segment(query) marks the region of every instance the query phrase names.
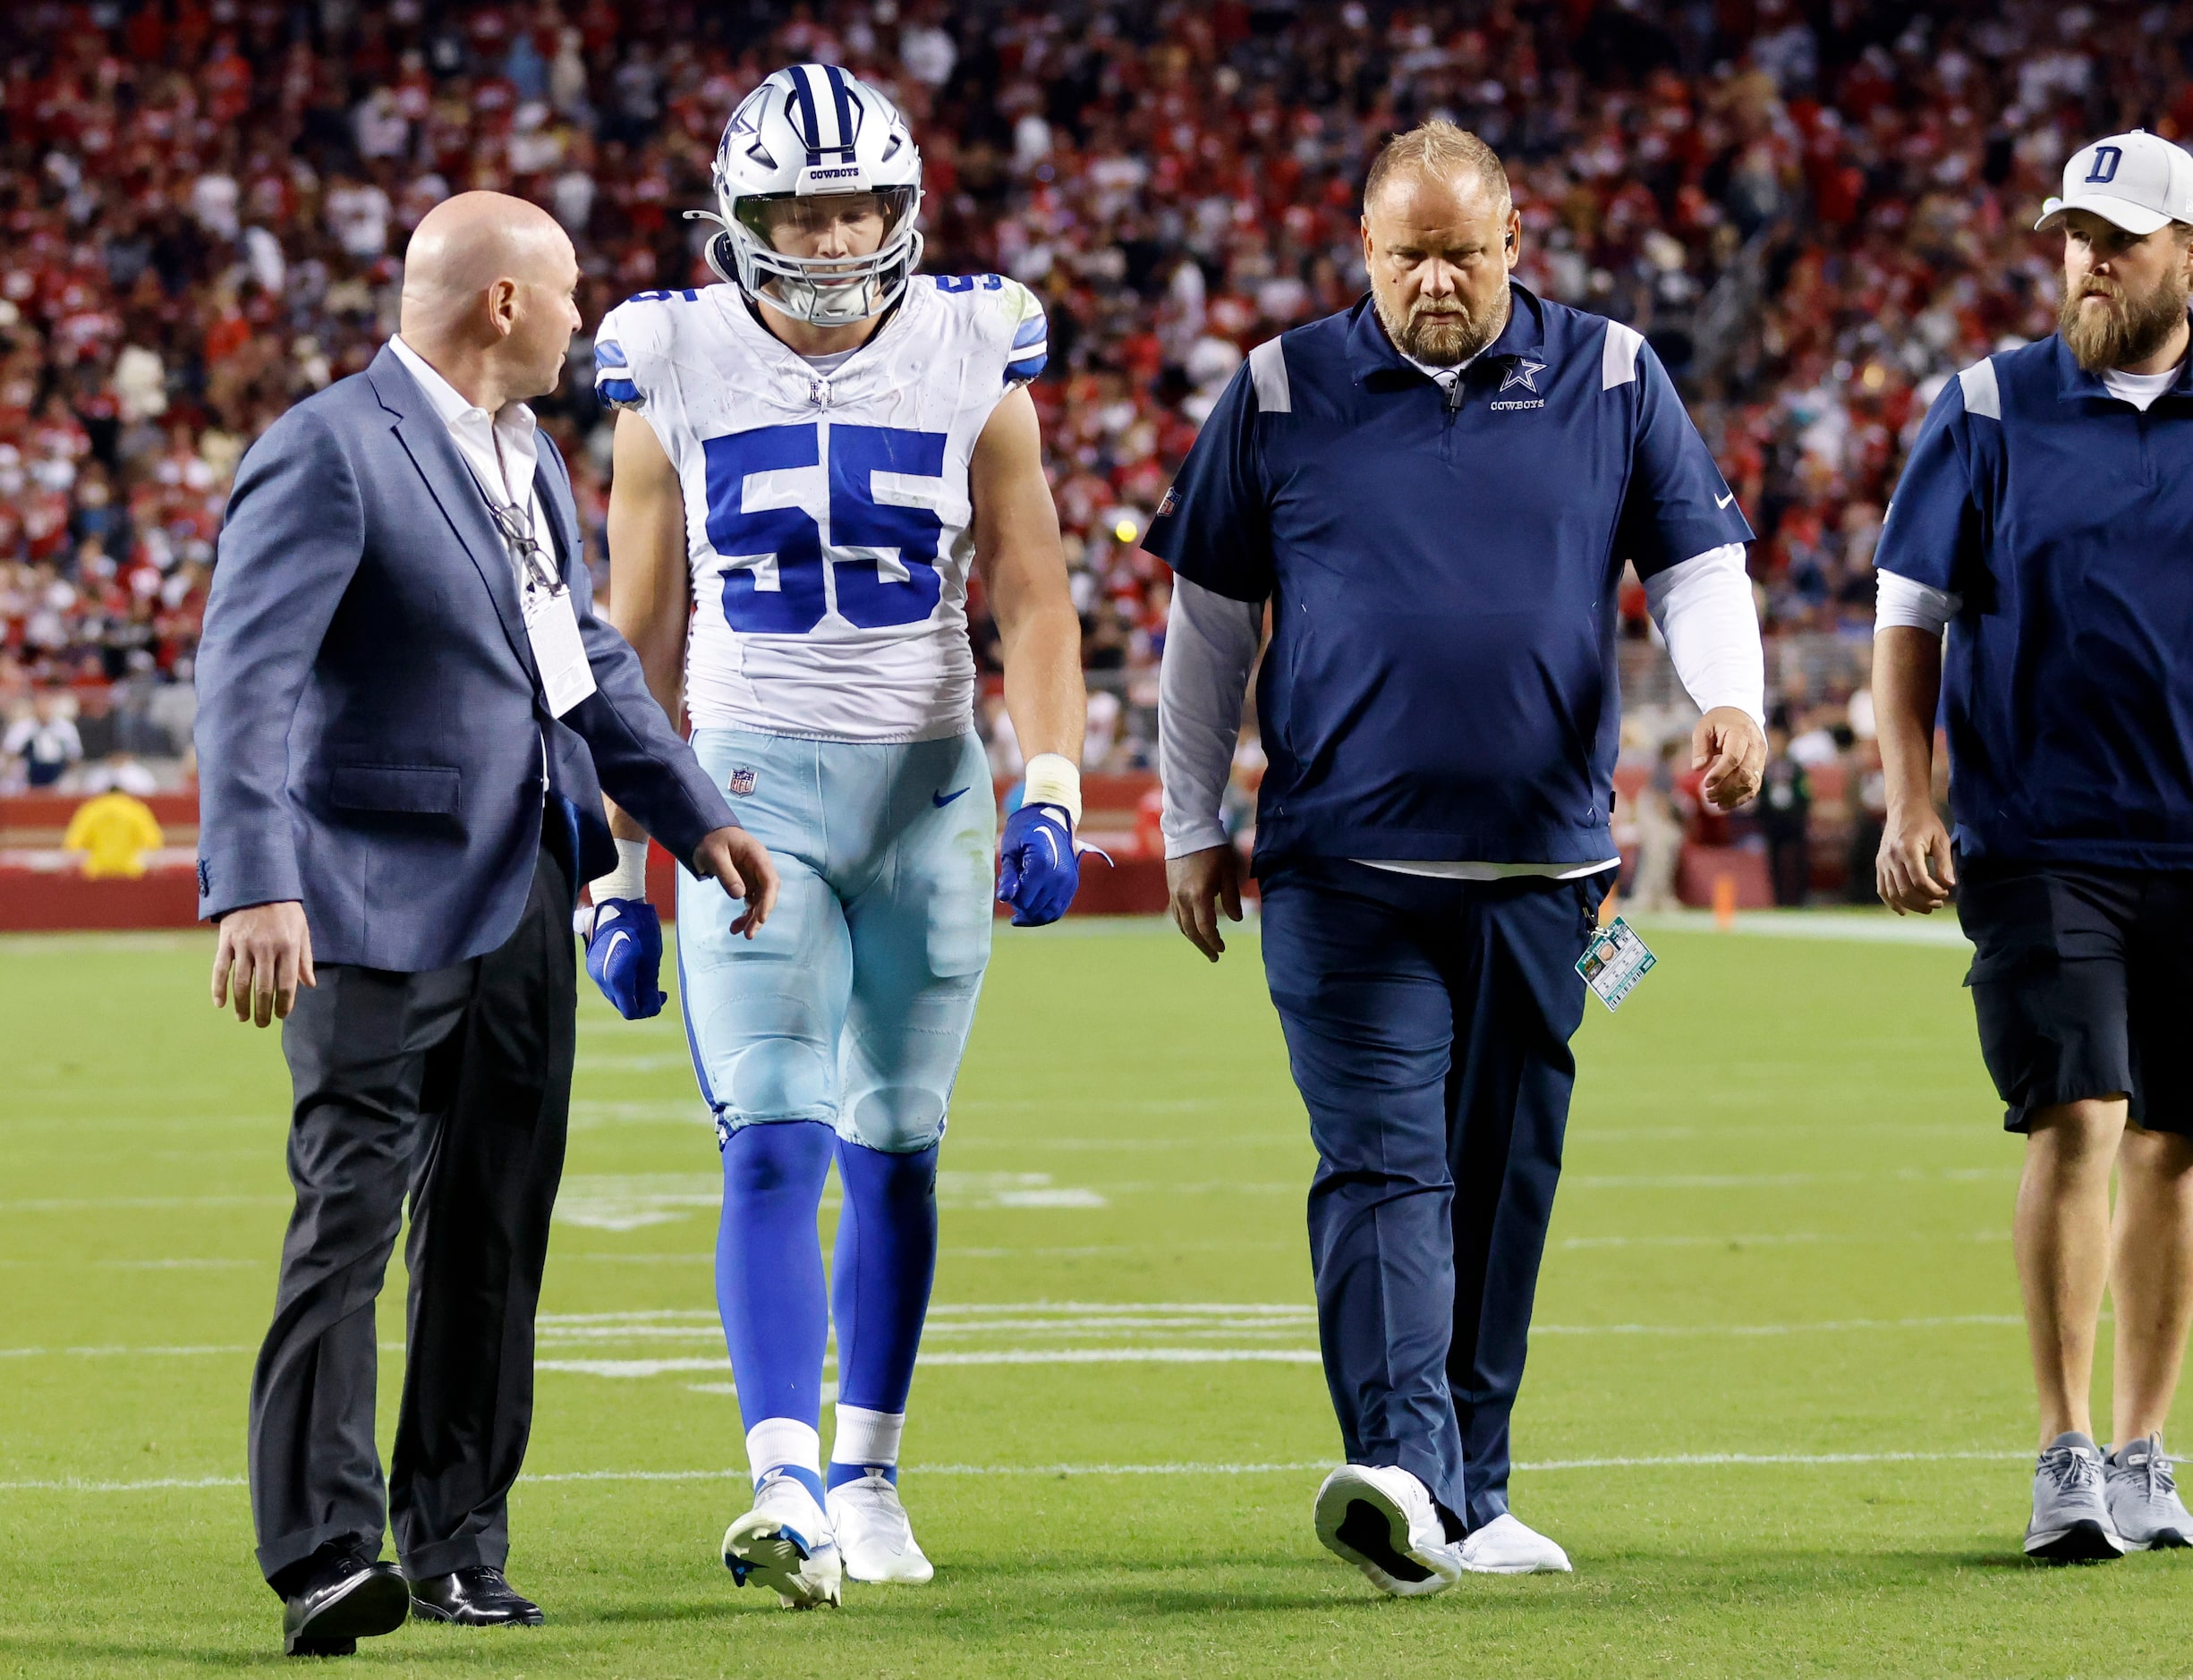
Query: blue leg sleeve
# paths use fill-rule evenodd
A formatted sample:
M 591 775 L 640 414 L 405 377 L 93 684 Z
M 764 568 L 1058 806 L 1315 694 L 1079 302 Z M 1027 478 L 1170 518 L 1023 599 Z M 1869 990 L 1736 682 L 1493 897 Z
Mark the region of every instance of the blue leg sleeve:
M 935 1189 L 938 1147 L 910 1153 L 888 1153 L 840 1139 L 837 1154 L 845 1200 L 836 1242 L 833 1273 L 833 1305 L 838 1339 L 841 1403 L 885 1413 L 904 1413 L 935 1271 L 938 1235 Z
M 723 1150 L 724 1198 L 716 1264 L 718 1304 L 744 1420 L 748 1429 L 767 1418 L 784 1418 L 820 1426 L 821 1374 L 829 1320 L 817 1214 L 830 1161 L 833 1133 L 829 1124 L 813 1120 L 744 1125 L 732 1133 Z

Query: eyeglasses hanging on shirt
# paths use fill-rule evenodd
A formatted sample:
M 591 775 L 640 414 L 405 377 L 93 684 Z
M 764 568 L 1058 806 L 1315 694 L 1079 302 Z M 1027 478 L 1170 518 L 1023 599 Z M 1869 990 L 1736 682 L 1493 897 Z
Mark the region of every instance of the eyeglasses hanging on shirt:
M 518 570 L 522 609 L 550 715 L 560 717 L 596 692 L 596 684 L 577 625 L 574 600 L 548 553 L 535 538 L 530 497 L 524 509 L 514 500 L 497 501 L 489 486 L 466 463 Z
M 530 508 L 522 512 L 515 501 L 498 505 L 489 502 L 490 514 L 519 569 L 521 585 L 529 591 L 543 588 L 552 593 L 564 592 L 565 589 L 549 555 L 533 536 L 533 522 Z

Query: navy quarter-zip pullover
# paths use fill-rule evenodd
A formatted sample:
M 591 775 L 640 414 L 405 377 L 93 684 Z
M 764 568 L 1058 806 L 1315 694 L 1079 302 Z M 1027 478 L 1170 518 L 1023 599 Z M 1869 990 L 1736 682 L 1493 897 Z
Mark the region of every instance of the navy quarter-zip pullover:
M 1273 632 L 1259 682 L 1258 704 L 1269 763 L 1258 809 L 1257 866 L 1295 856 L 1588 863 L 1611 856 L 1612 773 L 1619 740 L 1615 592 L 1626 560 L 1645 577 L 1752 533 L 1656 357 L 1634 329 L 1540 299 L 1513 284 L 1509 323 L 1447 394 L 1392 347 L 1368 300 L 1259 346 L 1220 400 L 1144 540 L 1184 578 L 1241 601 L 1272 601 Z
M 1876 567 L 1960 598 L 1945 647 L 1943 691 L 1956 842 L 1963 855 L 2139 869 L 2193 869 L 2193 364 L 2144 412 L 2113 395 L 2055 336 L 1976 362 L 1948 384 L 1927 415 L 1896 490 L 1875 556 Z

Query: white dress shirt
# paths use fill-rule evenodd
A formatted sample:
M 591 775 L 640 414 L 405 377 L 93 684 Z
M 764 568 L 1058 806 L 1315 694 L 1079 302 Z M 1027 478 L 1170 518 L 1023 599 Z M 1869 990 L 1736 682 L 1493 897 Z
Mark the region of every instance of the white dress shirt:
M 557 562 L 548 514 L 537 481 L 537 418 L 525 403 L 512 400 L 493 416 L 468 400 L 399 335 L 392 335 L 387 345 L 426 393 L 490 507 L 505 507 L 523 498 L 533 539 L 544 552 L 544 564 L 553 570 Z M 527 565 L 515 546 L 505 541 L 521 604 L 529 581 Z M 541 783 L 544 797 L 549 785 L 546 732 L 541 736 Z
M 536 481 L 538 422 L 531 408 L 522 402 L 508 402 L 495 416 L 471 403 L 399 335 L 392 335 L 388 346 L 422 387 L 491 506 L 500 507 L 523 501 L 534 539 L 547 556 L 544 563 L 553 570 L 555 551 L 547 510 Z M 521 595 L 527 581 L 526 568 L 514 549 L 509 555 Z

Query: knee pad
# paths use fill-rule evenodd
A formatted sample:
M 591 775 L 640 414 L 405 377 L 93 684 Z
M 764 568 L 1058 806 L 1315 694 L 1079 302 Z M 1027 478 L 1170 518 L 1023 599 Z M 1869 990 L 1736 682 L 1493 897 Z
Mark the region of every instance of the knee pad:
M 833 1121 L 836 1117 L 835 1068 L 818 1046 L 803 1039 L 776 1038 L 752 1040 L 728 1057 L 724 1078 L 713 1087 L 719 1137 L 727 1141 L 731 1132 L 749 1124 L 796 1120 Z
M 868 1088 L 845 1105 L 837 1128 L 840 1137 L 868 1149 L 888 1154 L 908 1154 L 925 1150 L 938 1142 L 944 1130 L 946 1096 L 943 1091 L 922 1085 L 885 1085 Z

